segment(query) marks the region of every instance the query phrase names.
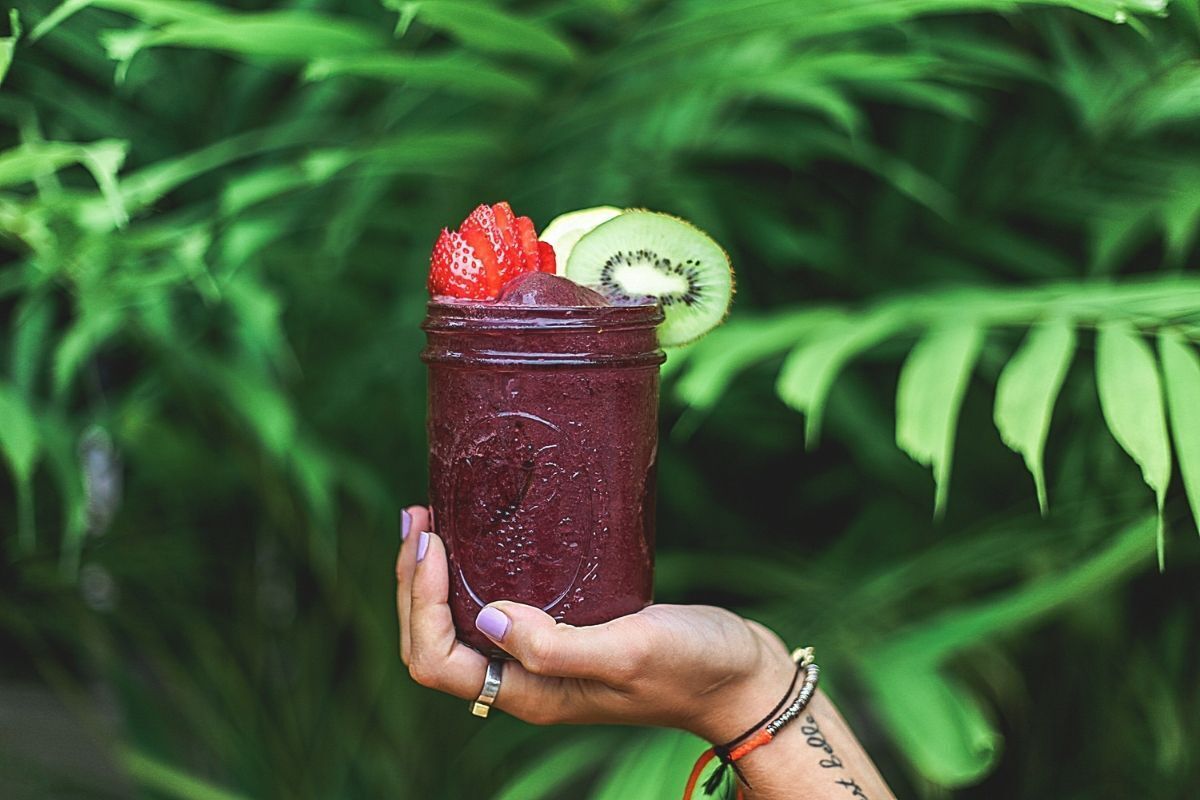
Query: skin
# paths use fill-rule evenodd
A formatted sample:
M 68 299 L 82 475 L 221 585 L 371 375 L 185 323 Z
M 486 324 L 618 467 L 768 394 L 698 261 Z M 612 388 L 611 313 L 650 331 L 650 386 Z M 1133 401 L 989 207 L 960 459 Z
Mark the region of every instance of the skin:
M 781 699 L 796 669 L 781 638 L 760 624 L 716 607 L 659 604 L 599 626 L 578 627 L 557 623 L 542 610 L 510 601 L 490 604 L 510 621 L 502 638 L 490 637 L 516 660 L 505 665 L 501 690 L 494 707 L 533 724 L 630 724 L 679 728 L 715 743 L 728 741 L 759 721 Z M 768 744 L 758 748 L 737 763 L 752 786 L 744 795 L 755 800 L 820 800 L 852 797 L 895 800 L 892 793 L 830 700 L 819 690 L 804 713 Z M 483 684 L 487 658 L 456 640 L 449 605 L 448 562 L 442 541 L 432 532 L 427 508 L 410 506 L 411 532 L 401 546 L 396 566 L 401 658 L 418 684 L 473 701 Z M 680 764 L 680 793 L 690 766 Z M 422 539 L 426 541 L 424 557 L 417 561 Z

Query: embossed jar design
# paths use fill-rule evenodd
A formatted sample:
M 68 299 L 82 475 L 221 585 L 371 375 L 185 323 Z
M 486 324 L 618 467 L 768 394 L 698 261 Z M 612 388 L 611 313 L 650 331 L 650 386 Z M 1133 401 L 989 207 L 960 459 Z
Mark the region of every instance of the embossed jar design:
M 481 606 L 496 600 L 513 600 L 541 607 L 558 620 L 580 625 L 600 623 L 641 609 L 652 600 L 658 389 L 658 368 L 664 359 L 654 332 L 662 317 L 658 306 L 542 307 L 460 302 L 430 302 L 424 326 L 428 343 L 421 357 L 429 365 L 428 428 L 430 451 L 430 497 L 436 530 L 446 543 L 450 561 L 450 602 L 459 639 L 488 654 L 496 650 L 473 626 Z

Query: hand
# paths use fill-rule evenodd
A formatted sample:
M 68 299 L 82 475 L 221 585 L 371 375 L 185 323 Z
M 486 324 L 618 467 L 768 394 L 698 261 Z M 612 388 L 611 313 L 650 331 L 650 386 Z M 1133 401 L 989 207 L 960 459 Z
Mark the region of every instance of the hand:
M 558 623 L 538 608 L 504 601 L 490 604 L 477 616 L 477 627 L 516 660 L 506 665 L 496 707 L 534 724 L 579 723 L 639 724 L 683 728 L 715 743 L 726 741 L 753 725 L 778 702 L 790 683 L 795 668 L 781 639 L 765 627 L 722 609 L 708 606 L 656 605 L 599 626 L 579 627 Z M 443 543 L 429 528 L 428 509 L 411 506 L 410 533 L 402 544 L 396 566 L 398 608 L 402 659 L 416 682 L 470 701 L 477 697 L 483 684 L 487 658 L 456 640 L 449 605 L 448 567 Z

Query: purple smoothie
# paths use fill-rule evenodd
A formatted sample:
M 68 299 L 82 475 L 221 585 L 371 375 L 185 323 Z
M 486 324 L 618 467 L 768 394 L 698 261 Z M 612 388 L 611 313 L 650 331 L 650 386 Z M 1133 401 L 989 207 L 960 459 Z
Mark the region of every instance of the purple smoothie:
M 434 298 L 423 325 L 428 341 L 422 357 L 429 367 L 428 428 L 430 451 L 430 496 L 436 529 L 446 543 L 450 564 L 450 603 L 459 639 L 487 654 L 500 652 L 474 626 L 475 615 L 489 601 L 512 600 L 542 608 L 557 620 L 577 625 L 597 624 L 641 609 L 652 601 L 658 389 L 658 366 L 665 360 L 655 333 L 663 314 L 655 304 L 610 306 L 600 295 L 556 276 L 532 272 L 512 280 L 495 303 Z

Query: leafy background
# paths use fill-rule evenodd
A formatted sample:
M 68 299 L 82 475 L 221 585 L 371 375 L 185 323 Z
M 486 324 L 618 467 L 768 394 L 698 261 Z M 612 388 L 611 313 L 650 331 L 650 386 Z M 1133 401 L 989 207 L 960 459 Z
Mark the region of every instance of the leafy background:
M 457 702 L 413 687 L 397 663 L 390 574 L 400 505 L 424 497 L 424 371 L 418 359 L 426 258 L 434 233 L 480 201 L 506 198 L 541 224 L 562 210 L 605 203 L 661 208 L 693 219 L 727 246 L 738 268 L 739 295 L 729 323 L 664 367 L 659 599 L 724 603 L 765 621 L 791 641 L 817 643 L 830 687 L 901 797 L 1190 797 L 1200 783 L 1196 508 L 1200 508 L 1200 4 L 1195 0 L 837 0 L 585 0 L 581 2 L 68 0 L 17 3 L 0 46 L 0 233 L 0 472 L 0 783 L 5 797 L 302 798 L 360 797 L 659 798 L 676 794 L 700 743 L 672 733 L 611 729 L 538 730 L 502 717 L 479 727 Z

